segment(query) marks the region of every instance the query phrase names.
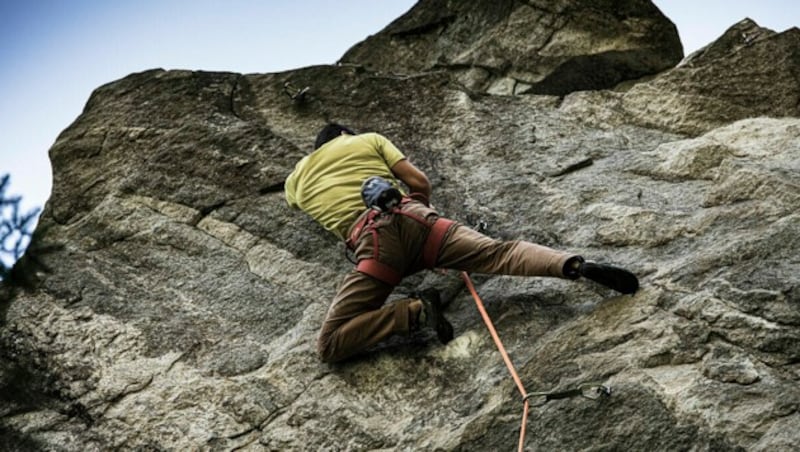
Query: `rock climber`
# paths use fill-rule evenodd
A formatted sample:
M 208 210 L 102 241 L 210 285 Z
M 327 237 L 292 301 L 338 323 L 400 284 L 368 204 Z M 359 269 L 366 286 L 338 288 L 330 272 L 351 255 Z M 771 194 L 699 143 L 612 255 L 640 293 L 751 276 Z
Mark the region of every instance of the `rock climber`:
M 432 188 L 427 175 L 414 165 L 390 140 L 378 133 L 356 133 L 346 126 L 330 122 L 318 133 L 313 152 L 300 160 L 285 181 L 285 195 L 289 206 L 302 210 L 346 243 L 353 252 L 357 266 L 346 275 L 329 307 L 318 337 L 317 347 L 320 358 L 326 362 L 336 362 L 352 356 L 395 334 L 406 334 L 424 328 L 433 328 L 442 344 L 453 339 L 453 329 L 443 314 L 438 292 L 427 291 L 418 296 L 386 302 L 390 294 L 403 277 L 427 268 L 455 269 L 475 273 L 555 277 L 575 280 L 582 276 L 626 294 L 636 293 L 639 281 L 634 274 L 622 268 L 585 261 L 584 257 L 524 241 L 497 241 L 460 223 L 441 217 L 430 204 Z

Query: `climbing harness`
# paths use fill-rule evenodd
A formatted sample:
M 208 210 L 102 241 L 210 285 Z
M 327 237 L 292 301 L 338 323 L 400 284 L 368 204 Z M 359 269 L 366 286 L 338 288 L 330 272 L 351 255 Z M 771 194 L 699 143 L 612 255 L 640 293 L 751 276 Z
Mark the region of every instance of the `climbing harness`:
M 517 372 L 496 330 L 472 281 L 467 272 L 461 272 L 461 276 L 473 298 L 480 313 L 522 397 L 523 405 L 523 410 L 518 447 L 519 452 L 523 452 L 528 415 L 530 406 L 539 407 L 552 400 L 581 396 L 591 399 L 596 399 L 602 396 L 611 396 L 611 388 L 595 383 L 581 383 L 577 388 L 558 392 L 535 392 L 527 393 Z M 535 404 L 530 403 L 532 399 L 538 400 Z
M 378 226 L 376 222 L 381 216 L 396 214 L 410 218 L 430 229 L 422 250 L 422 260 L 423 268 L 433 269 L 435 265 L 444 237 L 449 229 L 455 222 L 445 218 L 438 217 L 432 225 L 426 219 L 403 210 L 403 206 L 412 201 L 416 200 L 428 204 L 426 197 L 416 192 L 402 198 L 397 206 L 392 207 L 387 211 L 383 211 L 376 208 L 372 208 L 358 220 L 346 242 L 346 250 L 355 251 L 356 245 L 362 234 L 371 233 L 373 241 L 373 249 L 371 257 L 359 259 L 356 263 L 356 269 L 361 272 L 390 285 L 397 286 L 406 274 L 378 260 L 380 251 Z M 418 268 L 408 274 L 423 269 Z

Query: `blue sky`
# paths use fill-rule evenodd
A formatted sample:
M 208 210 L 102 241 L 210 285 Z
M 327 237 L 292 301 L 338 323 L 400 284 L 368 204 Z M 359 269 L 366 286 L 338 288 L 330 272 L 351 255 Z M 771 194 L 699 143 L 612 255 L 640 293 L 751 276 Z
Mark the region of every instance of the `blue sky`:
M 412 7 L 415 0 L 340 0 L 336 2 L 317 0 L 161 0 L 120 1 L 54 0 L 0 0 L 0 174 L 11 173 L 10 194 L 22 195 L 25 209 L 44 205 L 51 191 L 51 170 L 47 153 L 59 133 L 78 116 L 93 89 L 132 73 L 153 68 L 263 73 L 276 72 L 317 64 L 332 64 L 354 44 L 377 32 Z M 800 25 L 800 0 L 762 0 L 758 2 L 733 0 L 655 0 L 655 4 L 676 24 L 687 54 L 713 41 L 730 26 L 748 16 L 762 26 L 778 31 Z

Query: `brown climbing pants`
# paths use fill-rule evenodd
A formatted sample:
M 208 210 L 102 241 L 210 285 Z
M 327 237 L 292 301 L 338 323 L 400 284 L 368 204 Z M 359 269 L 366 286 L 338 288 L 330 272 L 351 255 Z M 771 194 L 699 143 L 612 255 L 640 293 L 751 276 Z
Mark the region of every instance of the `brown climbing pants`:
M 408 298 L 385 303 L 394 287 L 355 270 L 346 275 L 329 308 L 318 338 L 318 352 L 321 359 L 327 362 L 339 361 L 355 354 L 394 334 L 408 334 L 413 326 L 412 318 L 420 308 L 419 302 Z M 474 273 L 534 276 L 564 277 L 562 270 L 567 260 L 575 255 L 524 241 L 499 242 L 457 222 L 450 229 L 444 238 L 436 265 L 437 268 L 461 270 Z M 421 254 L 429 229 L 420 223 L 401 214 L 393 214 L 379 220 L 379 260 L 408 275 L 422 269 Z M 432 223 L 439 216 L 435 211 L 414 200 L 404 205 L 403 209 Z M 373 251 L 372 234 L 366 233 L 356 242 L 355 259 L 372 256 Z

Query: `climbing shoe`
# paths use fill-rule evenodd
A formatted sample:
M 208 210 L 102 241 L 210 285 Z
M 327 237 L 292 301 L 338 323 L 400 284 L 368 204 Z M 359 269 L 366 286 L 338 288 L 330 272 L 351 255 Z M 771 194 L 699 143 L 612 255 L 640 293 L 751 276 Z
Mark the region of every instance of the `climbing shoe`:
M 638 290 L 639 286 L 638 278 L 634 274 L 627 270 L 609 265 L 590 262 L 582 262 L 578 270 L 580 275 L 624 294 L 633 294 Z
M 415 295 L 422 303 L 423 307 L 419 315 L 417 324 L 421 327 L 429 327 L 435 330 L 440 343 L 445 344 L 452 340 L 454 336 L 454 332 L 452 326 L 443 315 L 443 310 L 439 292 L 434 289 L 427 289 Z

